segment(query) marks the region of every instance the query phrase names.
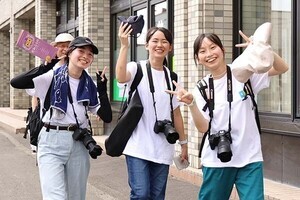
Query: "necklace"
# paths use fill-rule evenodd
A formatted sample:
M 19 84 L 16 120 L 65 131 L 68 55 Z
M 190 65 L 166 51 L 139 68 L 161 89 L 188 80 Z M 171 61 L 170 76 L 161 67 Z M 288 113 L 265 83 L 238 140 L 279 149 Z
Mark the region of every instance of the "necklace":
M 226 74 L 227 71 L 225 69 L 225 71 L 218 75 L 213 75 L 211 76 L 215 79 L 217 79 L 221 77 Z

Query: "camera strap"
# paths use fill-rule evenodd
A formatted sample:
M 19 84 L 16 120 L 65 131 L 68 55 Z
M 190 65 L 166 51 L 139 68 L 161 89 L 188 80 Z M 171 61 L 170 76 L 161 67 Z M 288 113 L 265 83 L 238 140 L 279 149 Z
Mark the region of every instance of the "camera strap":
M 227 66 L 227 100 L 229 104 L 229 113 L 228 128 L 228 132 L 232 131 L 231 130 L 231 102 L 233 101 L 232 84 L 232 76 L 231 71 L 229 66 Z M 214 87 L 213 78 L 211 75 L 209 78 L 209 112 L 210 118 L 208 134 L 210 135 L 211 122 L 213 117 L 214 103 L 214 98 L 215 100 L 214 93 Z
M 198 82 L 197 86 L 201 94 L 204 98 L 206 102 L 206 104 L 203 108 L 203 112 L 204 111 L 208 108 L 209 109 L 209 113 L 210 119 L 208 128 L 207 132 L 204 133 L 200 147 L 199 153 L 199 157 L 201 157 L 201 155 L 205 140 L 207 136 L 207 134 L 210 138 L 211 124 L 213 118 L 214 102 L 214 88 L 213 79 L 212 75 L 210 75 L 209 80 L 209 97 L 208 99 L 205 90 L 207 88 L 207 84 L 206 86 L 201 82 L 202 81 Z M 229 104 L 229 115 L 228 128 L 228 132 L 231 132 L 231 102 L 233 101 L 232 82 L 232 75 L 231 70 L 229 66 L 225 66 L 227 67 L 227 100 Z
M 67 77 L 68 85 L 67 83 L 68 87 L 68 97 L 69 101 L 72 106 L 73 112 L 75 117 L 76 123 L 79 129 L 80 126 L 77 118 L 77 115 L 74 108 L 72 95 L 71 94 L 71 89 L 69 83 L 69 77 Z M 93 134 L 90 118 L 89 120 L 89 117 L 87 111 L 87 102 L 85 102 L 87 101 L 83 102 L 83 104 L 85 108 L 85 115 L 88 121 L 88 123 L 90 127 L 90 131 L 92 136 Z
M 149 61 L 146 64 L 148 77 L 149 81 L 150 89 L 151 94 L 152 92 L 153 105 L 155 113 L 156 121 L 158 121 L 157 116 L 156 106 L 156 102 L 154 96 L 155 89 L 154 88 L 153 79 L 152 75 L 151 68 Z M 165 79 L 167 83 L 167 86 L 168 90 L 171 90 L 170 81 L 167 71 L 165 67 L 163 67 L 164 72 L 165 76 Z M 172 125 L 174 125 L 174 117 L 173 108 L 172 99 L 173 95 L 170 94 L 169 96 L 170 96 L 171 115 Z

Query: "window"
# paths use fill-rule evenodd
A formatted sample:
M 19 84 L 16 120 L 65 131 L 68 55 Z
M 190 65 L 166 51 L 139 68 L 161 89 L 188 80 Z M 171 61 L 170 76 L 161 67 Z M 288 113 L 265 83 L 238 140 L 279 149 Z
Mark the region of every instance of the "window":
M 130 11 L 129 9 L 118 13 L 113 16 L 113 38 L 112 43 L 113 41 L 113 65 L 111 66 L 115 66 L 119 54 L 120 46 L 120 41 L 118 36 L 118 32 L 120 24 L 118 20 L 117 21 L 117 16 L 126 16 L 126 17 L 130 16 Z M 122 101 L 123 94 L 123 90 L 120 90 L 117 84 L 116 78 L 115 75 L 115 68 L 113 68 L 113 96 L 112 94 L 113 101 Z M 127 59 L 129 62 L 131 54 L 130 53 L 130 48 L 129 48 L 127 56 Z
M 69 20 L 73 21 L 71 20 L 76 20 L 76 19 L 78 16 L 78 0 L 68 0 L 68 4 L 67 11 L 68 16 L 67 18 L 69 22 Z
M 282 1 L 280 0 L 261 0 L 245 1 L 242 1 L 242 29 L 245 34 L 249 36 L 253 34 L 257 27 L 266 22 L 272 22 L 272 32 L 270 40 L 270 44 L 275 52 L 285 60 L 291 68 L 292 64 L 292 42 L 291 38 L 292 34 L 292 23 L 291 0 Z M 257 98 L 258 104 L 261 112 L 265 112 L 287 114 L 292 114 L 291 107 L 292 98 L 291 89 L 291 69 L 287 72 L 278 76 L 272 77 L 270 87 L 260 92 Z
M 172 26 L 173 21 L 171 22 L 170 23 L 170 18 L 172 18 L 173 14 L 172 9 L 173 11 L 173 6 L 172 1 L 157 1 L 153 3 L 152 8 L 152 14 L 151 12 L 152 20 L 151 24 L 152 26 L 163 27 L 169 29 L 172 33 L 173 25 Z M 172 57 L 173 59 L 173 53 L 172 53 L 167 56 L 168 65 L 167 67 L 174 70 L 173 62 Z
M 162 3 L 155 4 L 154 7 L 154 18 L 155 26 L 160 27 L 168 28 L 168 19 L 167 6 L 167 2 L 160 2 Z
M 142 32 L 139 37 L 134 40 L 136 40 L 135 43 L 136 60 L 143 60 L 147 59 L 147 52 L 145 48 L 145 42 L 146 34 L 148 29 L 147 20 L 148 22 L 147 10 L 146 8 L 142 8 L 144 9 L 137 10 L 135 15 L 143 15 L 143 16 L 145 23 Z
M 75 36 L 78 36 L 78 0 L 61 0 L 57 1 L 57 10 L 56 14 L 57 18 L 57 33 L 68 32 Z
M 147 31 L 151 26 L 158 26 L 167 28 L 172 31 L 172 24 L 170 21 L 172 18 L 172 5 L 173 7 L 172 0 L 133 0 L 129 1 L 115 0 L 111 0 L 112 26 L 112 59 L 111 63 L 114 67 L 118 57 L 120 46 L 118 35 L 119 23 L 116 16 L 125 16 L 127 17 L 131 15 L 143 15 L 145 23 L 142 32 L 139 37 L 130 39 L 131 44 L 128 52 L 128 56 L 127 61 L 135 61 L 144 60 L 148 58 L 148 53 L 145 48 L 145 39 Z M 115 70 L 113 67 L 112 72 L 113 77 L 112 94 L 112 101 L 121 101 L 123 96 L 123 90 L 118 88 L 117 82 L 115 78 Z M 171 66 L 172 56 L 169 55 L 168 62 L 170 59 L 169 66 Z

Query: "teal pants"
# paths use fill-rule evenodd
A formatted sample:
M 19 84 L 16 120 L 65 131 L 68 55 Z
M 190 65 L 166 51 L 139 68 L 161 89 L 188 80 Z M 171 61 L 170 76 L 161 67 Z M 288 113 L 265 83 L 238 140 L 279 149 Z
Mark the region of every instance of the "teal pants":
M 254 162 L 256 163 L 251 163 L 241 168 L 230 167 L 216 168 L 202 167 L 203 175 L 203 182 L 199 193 L 198 200 L 228 200 L 230 197 L 234 184 L 235 184 L 240 200 L 264 200 L 263 177 L 263 166 L 262 162 Z

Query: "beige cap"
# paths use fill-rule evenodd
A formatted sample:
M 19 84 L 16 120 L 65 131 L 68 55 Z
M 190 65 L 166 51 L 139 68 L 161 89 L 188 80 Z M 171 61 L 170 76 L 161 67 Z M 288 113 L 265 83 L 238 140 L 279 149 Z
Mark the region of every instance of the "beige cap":
M 267 22 L 257 28 L 252 38 L 253 43 L 248 45 L 241 55 L 236 58 L 233 62 L 231 67 L 234 77 L 239 81 L 244 83 L 250 78 L 253 73 L 266 73 L 273 65 L 274 60 L 274 56 L 272 48 L 268 43 L 270 36 L 272 28 L 271 23 Z
M 51 42 L 52 45 L 56 45 L 57 43 L 64 42 L 71 42 L 74 38 L 71 34 L 67 33 L 60 33 L 60 34 L 56 36 L 55 41 Z

